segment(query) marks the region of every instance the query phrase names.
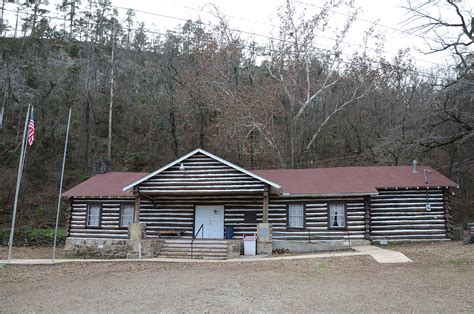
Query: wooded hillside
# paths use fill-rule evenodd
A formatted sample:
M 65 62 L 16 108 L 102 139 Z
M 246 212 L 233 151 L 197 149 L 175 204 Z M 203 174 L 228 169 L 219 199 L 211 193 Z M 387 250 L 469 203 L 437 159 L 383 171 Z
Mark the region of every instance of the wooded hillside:
M 28 1 L 20 5 L 3 3 L 3 8 L 17 13 L 15 19 L 2 19 L 0 46 L 0 95 L 4 112 L 0 140 L 0 218 L 7 223 L 12 208 L 24 118 L 29 103 L 35 106 L 37 138 L 33 146 L 28 149 L 20 202 L 19 221 L 22 225 L 44 225 L 53 222 L 68 109 L 73 107 L 73 118 L 64 185 L 68 188 L 89 177 L 103 165 L 114 171 L 152 171 L 193 149 L 201 147 L 248 169 L 265 168 L 298 168 L 359 165 L 408 165 L 414 160 L 430 165 L 461 184 L 458 216 L 459 221 L 466 222 L 472 211 L 474 135 L 474 77 L 473 59 L 469 51 L 457 49 L 452 67 L 433 70 L 430 74 L 420 73 L 407 50 L 388 60 L 375 51 L 363 48 L 370 42 L 383 50 L 383 38 L 374 27 L 367 29 L 365 40 L 357 51 L 349 52 L 342 47 L 346 34 L 355 21 L 356 11 L 339 27 L 339 33 L 331 50 L 318 48 L 319 37 L 330 25 L 331 9 L 350 5 L 351 1 L 328 1 L 317 15 L 311 16 L 296 11 L 291 2 L 280 9 L 278 35 L 262 44 L 247 38 L 229 25 L 221 12 L 215 11 L 220 24 L 212 25 L 190 20 L 175 30 L 155 30 L 136 20 L 132 9 L 120 15 L 109 1 L 70 1 L 58 1 L 56 11 L 50 12 L 38 1 Z M 472 24 L 464 23 L 467 40 L 473 41 Z M 109 133 L 109 108 L 112 113 L 111 135 Z M 441 76 L 443 72 L 455 73 L 447 79 Z M 51 16 L 63 16 L 58 23 Z M 111 143 L 109 160 L 108 149 L 109 138 Z

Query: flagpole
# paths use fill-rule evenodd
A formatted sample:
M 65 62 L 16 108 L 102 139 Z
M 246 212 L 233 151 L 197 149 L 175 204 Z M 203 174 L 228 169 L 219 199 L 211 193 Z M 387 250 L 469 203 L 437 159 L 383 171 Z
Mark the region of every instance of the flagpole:
M 12 255 L 12 250 L 14 235 L 14 233 L 16 218 L 18 202 L 19 193 L 22 176 L 24 161 L 26 154 L 26 137 L 28 126 L 28 122 L 30 113 L 30 109 L 31 105 L 29 103 L 26 116 L 23 135 L 22 141 L 20 158 L 19 163 L 17 178 L 15 196 L 11 228 L 10 232 L 8 254 L 8 263 L 10 263 Z
M 54 262 L 55 258 L 56 248 L 57 238 L 59 219 L 60 213 L 61 197 L 63 185 L 64 172 L 66 159 L 66 154 L 67 150 L 68 140 L 70 125 L 71 118 L 72 108 L 70 108 L 68 118 L 66 136 L 63 155 L 62 166 L 60 182 L 59 189 L 57 206 L 56 221 L 55 228 L 53 245 L 52 262 Z

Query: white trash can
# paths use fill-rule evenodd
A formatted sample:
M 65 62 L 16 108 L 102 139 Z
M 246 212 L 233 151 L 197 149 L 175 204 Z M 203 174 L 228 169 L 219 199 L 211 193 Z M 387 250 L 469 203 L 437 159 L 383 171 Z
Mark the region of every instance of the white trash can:
M 243 238 L 244 246 L 244 255 L 247 256 L 255 256 L 256 254 L 256 245 L 257 237 L 253 236 L 249 236 L 251 237 L 245 237 Z

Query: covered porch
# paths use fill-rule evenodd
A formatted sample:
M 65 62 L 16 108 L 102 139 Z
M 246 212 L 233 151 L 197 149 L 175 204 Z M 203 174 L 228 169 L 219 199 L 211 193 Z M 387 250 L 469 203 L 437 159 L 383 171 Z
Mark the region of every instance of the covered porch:
M 124 191 L 132 191 L 135 199 L 133 223 L 146 224 L 146 238 L 170 237 L 188 238 L 225 239 L 226 228 L 232 228 L 234 237 L 239 239 L 247 235 L 255 235 L 257 231 L 257 224 L 269 222 L 269 200 L 270 194 L 281 194 L 281 187 L 277 184 L 265 179 L 203 150 L 197 149 L 154 172 L 124 187 Z
M 245 236 L 255 235 L 257 231 L 257 225 L 261 223 L 268 223 L 268 195 L 224 195 L 219 196 L 213 195 L 162 195 L 158 196 L 136 193 L 135 201 L 134 223 L 145 224 L 146 238 L 190 238 L 213 239 L 241 239 Z

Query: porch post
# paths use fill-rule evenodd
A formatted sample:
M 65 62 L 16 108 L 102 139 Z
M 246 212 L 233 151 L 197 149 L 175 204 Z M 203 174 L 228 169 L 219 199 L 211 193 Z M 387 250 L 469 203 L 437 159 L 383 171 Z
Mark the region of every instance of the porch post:
M 263 199 L 263 210 L 262 223 L 257 224 L 257 254 L 272 255 L 272 227 L 269 223 L 269 187 L 267 184 L 264 186 Z
M 264 223 L 268 223 L 269 202 L 269 190 L 268 185 L 265 185 L 263 195 L 263 213 L 262 222 Z
M 135 203 L 134 208 L 134 217 L 133 221 L 135 224 L 139 223 L 140 205 L 140 195 L 137 188 L 134 188 Z
M 371 205 L 370 196 L 365 196 L 364 199 L 365 219 L 365 228 L 364 237 L 366 240 L 370 240 L 371 238 L 370 232 L 371 228 L 371 212 L 370 214 Z

